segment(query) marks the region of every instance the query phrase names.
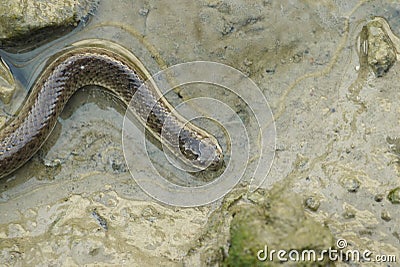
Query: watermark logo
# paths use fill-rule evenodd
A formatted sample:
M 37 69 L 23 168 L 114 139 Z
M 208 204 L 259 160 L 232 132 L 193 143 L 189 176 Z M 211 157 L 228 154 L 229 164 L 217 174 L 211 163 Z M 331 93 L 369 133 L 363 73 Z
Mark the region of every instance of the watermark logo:
M 367 249 L 363 250 L 349 249 L 347 241 L 344 239 L 338 239 L 336 242 L 336 248 L 332 248 L 324 249 L 319 251 L 310 249 L 300 250 L 269 249 L 267 245 L 258 251 L 256 256 L 259 261 L 272 261 L 276 260 L 282 262 L 292 261 L 295 262 L 321 262 L 325 260 L 333 261 L 346 262 L 396 262 L 398 258 L 394 255 L 386 255 L 382 254 L 374 256 L 372 252 Z
M 262 184 L 267 185 L 272 184 L 273 180 L 265 180 L 269 171 L 274 157 L 275 149 L 275 126 L 271 110 L 264 95 L 254 82 L 241 72 L 224 64 L 201 61 L 196 61 L 173 66 L 154 75 L 151 81 L 146 82 L 134 95 L 124 118 L 123 137 L 123 149 L 128 168 L 132 176 L 140 187 L 153 198 L 169 205 L 185 207 L 190 207 L 204 205 L 219 199 L 229 192 L 237 183 L 242 182 L 248 186 L 249 191 L 254 191 Z M 192 86 L 193 90 L 197 90 L 195 98 L 191 98 L 174 107 L 186 120 L 196 123 L 204 121 L 206 126 L 200 125 L 201 129 L 210 125 L 209 133 L 219 130 L 218 140 L 224 151 L 225 167 L 216 177 L 202 179 L 203 173 L 197 171 L 189 166 L 183 166 L 174 160 L 168 149 L 164 149 L 161 156 L 155 157 L 161 152 L 144 137 L 145 127 L 138 124 L 132 111 L 136 101 L 142 101 L 140 98 L 149 82 L 155 83 L 163 95 L 167 95 L 175 88 L 183 88 Z M 163 125 L 163 131 L 169 125 Z M 150 115 L 151 107 L 146 112 Z

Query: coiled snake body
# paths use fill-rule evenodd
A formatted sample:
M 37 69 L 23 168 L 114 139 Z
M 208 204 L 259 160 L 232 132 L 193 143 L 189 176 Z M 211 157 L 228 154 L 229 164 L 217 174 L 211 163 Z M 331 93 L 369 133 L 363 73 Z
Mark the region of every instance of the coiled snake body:
M 146 83 L 144 89 L 138 90 L 150 76 L 144 67 L 134 55 L 124 48 L 112 42 L 95 40 L 87 40 L 75 44 L 60 55 L 53 58 L 32 87 L 30 94 L 25 103 L 16 117 L 0 129 L 0 179 L 18 168 L 31 158 L 42 145 L 53 129 L 61 112 L 69 98 L 80 88 L 90 85 L 96 85 L 108 90 L 120 98 L 125 105 L 131 109 L 138 119 L 155 138 L 161 142 L 176 155 L 199 169 L 203 169 L 208 166 L 215 168 L 221 165 L 223 158 L 222 151 L 216 139 L 211 135 L 192 124 L 185 121 L 182 116 L 176 113 L 154 84 Z M 161 130 L 164 123 L 168 123 L 167 132 L 162 134 L 164 139 L 161 138 Z M 179 144 L 174 145 L 174 138 L 177 134 Z M 136 92 L 135 101 L 128 105 Z M 152 107 L 151 112 L 147 111 L 148 107 Z

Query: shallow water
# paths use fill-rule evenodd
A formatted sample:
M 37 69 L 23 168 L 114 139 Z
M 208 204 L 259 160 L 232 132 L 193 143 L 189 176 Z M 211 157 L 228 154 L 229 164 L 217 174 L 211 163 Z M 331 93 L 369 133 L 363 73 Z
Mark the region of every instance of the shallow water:
M 153 74 L 175 64 L 198 60 L 207 60 L 227 64 L 247 74 L 262 91 L 274 114 L 276 131 L 276 150 L 272 167 L 262 187 L 268 190 L 273 187 L 284 195 L 298 194 L 304 200 L 312 198 L 321 203 L 316 211 L 306 209 L 306 215 L 328 226 L 335 238 L 344 238 L 353 248 L 370 250 L 375 254 L 399 254 L 399 207 L 385 199 L 389 191 L 399 185 L 398 156 L 390 148 L 386 137 L 399 137 L 399 123 L 397 63 L 383 78 L 375 78 L 371 75 L 362 83 L 359 95 L 367 108 L 361 110 L 359 104 L 349 100 L 347 96 L 358 76 L 357 36 L 371 14 L 385 17 L 397 35 L 399 6 L 396 1 L 320 1 L 318 5 L 311 1 L 260 1 L 250 4 L 239 1 L 207 1 L 192 3 L 182 2 L 168 5 L 155 1 L 102 1 L 95 15 L 86 26 L 54 42 L 19 59 L 20 71 L 28 87 L 40 70 L 33 71 L 46 57 L 73 42 L 89 38 L 101 38 L 117 42 L 132 51 Z M 197 208 L 175 208 L 161 204 L 150 197 L 135 183 L 125 165 L 121 136 L 124 110 L 115 99 L 92 88 L 76 94 L 68 104 L 59 121 L 57 128 L 40 152 L 27 164 L 0 185 L 0 230 L 1 262 L 11 264 L 32 264 L 76 265 L 93 263 L 126 264 L 156 264 L 175 265 L 204 263 L 203 253 L 212 247 L 228 247 L 228 230 L 214 234 L 218 244 L 202 244 L 198 241 L 207 229 L 211 212 L 219 207 L 220 202 Z M 252 124 L 249 110 L 242 102 L 222 89 L 193 86 L 194 90 L 178 88 L 167 95 L 172 104 L 177 105 L 183 101 L 206 94 L 232 106 L 249 130 L 250 139 L 257 147 L 257 127 Z M 246 191 L 255 165 L 251 165 L 237 189 Z M 158 165 L 165 176 L 177 177 L 169 166 Z M 193 109 L 205 113 L 213 111 L 194 105 Z M 224 134 L 211 124 L 218 137 L 223 140 Z M 160 151 L 154 146 L 152 150 L 156 155 Z M 106 230 L 101 217 L 108 223 Z

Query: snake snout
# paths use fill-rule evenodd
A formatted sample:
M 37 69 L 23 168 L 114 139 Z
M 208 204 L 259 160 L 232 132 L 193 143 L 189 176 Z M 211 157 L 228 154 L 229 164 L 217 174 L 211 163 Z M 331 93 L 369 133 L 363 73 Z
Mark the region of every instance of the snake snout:
M 218 169 L 223 165 L 224 159 L 223 153 L 221 148 L 216 140 L 209 138 L 205 138 L 199 144 L 199 156 L 196 160 L 206 169 L 212 170 L 216 170 Z

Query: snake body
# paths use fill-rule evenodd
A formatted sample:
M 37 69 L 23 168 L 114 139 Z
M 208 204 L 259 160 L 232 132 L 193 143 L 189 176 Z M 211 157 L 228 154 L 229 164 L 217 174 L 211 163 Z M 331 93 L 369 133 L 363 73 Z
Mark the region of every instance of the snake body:
M 138 119 L 155 138 L 161 142 L 176 155 L 185 161 L 200 169 L 211 167 L 215 168 L 221 165 L 223 158 L 222 151 L 216 139 L 205 131 L 185 120 L 182 116 L 176 113 L 154 84 L 155 83 L 143 83 L 151 77 L 137 58 L 126 49 L 112 42 L 95 40 L 87 40 L 75 44 L 61 53 L 51 58 L 49 63 L 32 87 L 28 97 L 17 116 L 0 129 L 0 178 L 10 174 L 30 159 L 42 145 L 50 134 L 56 123 L 59 115 L 70 98 L 78 89 L 91 85 L 99 86 L 116 95 L 126 107 L 130 108 Z M 174 136 L 178 136 L 178 143 L 174 142 Z M 167 132 L 161 134 L 164 125 Z M 135 101 L 130 101 L 135 94 Z

